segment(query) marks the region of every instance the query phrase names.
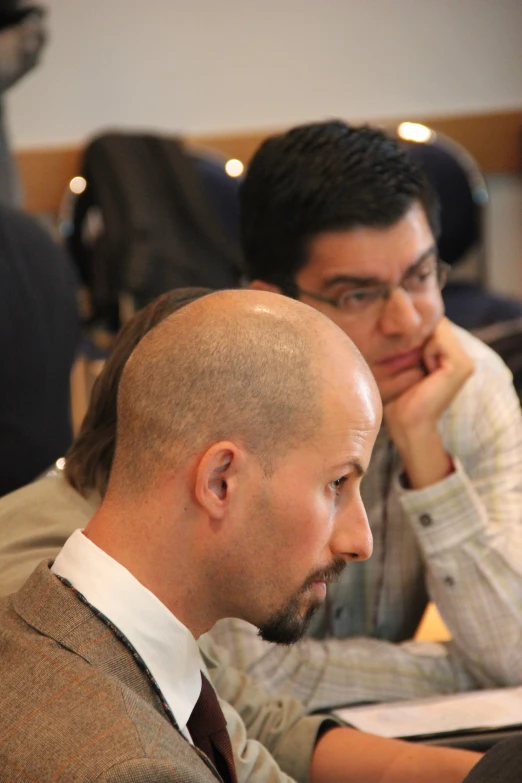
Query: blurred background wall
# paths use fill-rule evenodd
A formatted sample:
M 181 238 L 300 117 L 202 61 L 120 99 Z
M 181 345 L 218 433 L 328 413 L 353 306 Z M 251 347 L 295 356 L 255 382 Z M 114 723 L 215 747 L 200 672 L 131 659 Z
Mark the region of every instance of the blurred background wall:
M 206 133 L 280 127 L 335 115 L 355 121 L 522 108 L 522 0 L 261 0 L 49 0 L 49 42 L 42 65 L 10 92 L 7 99 L 12 142 L 17 149 L 81 141 L 106 126 L 148 127 L 170 131 Z M 486 229 L 491 284 L 496 290 L 522 295 L 522 176 L 491 174 L 487 177 L 491 200 Z

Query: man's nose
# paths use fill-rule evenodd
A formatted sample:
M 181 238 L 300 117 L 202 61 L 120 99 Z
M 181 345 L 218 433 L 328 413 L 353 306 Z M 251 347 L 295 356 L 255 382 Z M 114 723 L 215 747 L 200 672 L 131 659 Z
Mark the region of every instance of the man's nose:
M 396 286 L 390 292 L 388 296 L 383 302 L 383 308 L 380 319 L 380 326 L 383 333 L 388 335 L 397 334 L 408 334 L 416 330 L 422 322 L 422 318 L 410 296 L 402 287 Z
M 360 497 L 356 503 L 348 505 L 346 509 L 338 518 L 330 543 L 330 548 L 334 556 L 344 558 L 346 562 L 367 560 L 371 556 L 373 549 L 373 536 L 369 526 L 366 512 Z

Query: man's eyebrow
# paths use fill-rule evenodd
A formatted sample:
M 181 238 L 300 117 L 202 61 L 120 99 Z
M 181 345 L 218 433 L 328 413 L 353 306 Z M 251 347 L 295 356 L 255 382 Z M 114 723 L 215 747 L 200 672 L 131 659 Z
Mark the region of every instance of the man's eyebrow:
M 373 285 L 381 285 L 386 281 L 374 276 L 361 276 L 340 274 L 326 279 L 322 282 L 321 290 L 327 289 L 336 285 L 344 283 L 351 284 L 362 287 Z M 431 256 L 437 254 L 437 248 L 435 244 L 428 248 L 408 267 L 403 276 L 407 276 Z
M 365 469 L 359 460 L 354 458 L 350 458 L 333 467 L 335 468 L 332 469 L 341 471 L 349 468 L 353 469 L 353 470 L 357 477 L 361 478 L 365 475 L 366 471 Z

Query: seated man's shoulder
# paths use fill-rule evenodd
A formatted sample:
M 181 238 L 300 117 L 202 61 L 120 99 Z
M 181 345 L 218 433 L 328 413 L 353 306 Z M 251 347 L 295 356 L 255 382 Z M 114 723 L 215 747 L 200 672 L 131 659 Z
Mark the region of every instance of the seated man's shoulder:
M 457 326 L 453 325 L 462 346 L 474 362 L 474 371 L 454 398 L 443 415 L 440 422 L 441 431 L 448 450 L 455 456 L 462 460 L 466 470 L 473 470 L 479 458 L 486 453 L 485 449 L 496 449 L 502 437 L 509 431 L 513 444 L 522 437 L 522 420 L 519 400 L 512 381 L 512 374 L 500 356 L 481 340 Z
M 510 370 L 499 355 L 491 348 L 475 336 L 454 325 L 455 331 L 463 348 L 472 359 L 474 363 L 474 370 L 452 402 L 448 410 L 449 416 L 476 416 L 487 407 L 497 407 L 497 400 L 502 399 L 505 406 L 509 406 L 515 409 L 519 409 L 519 401 L 513 385 L 513 377 Z
M 93 513 L 100 498 L 96 498 L 92 501 L 83 497 L 69 485 L 61 473 L 40 479 L 1 498 L 0 503 L 0 595 L 5 595 L 19 589 L 39 562 L 45 559 L 53 559 L 75 528 L 83 528 Z
M 58 630 L 55 637 L 42 632 L 42 624 L 38 628 L 17 612 L 17 594 L 0 600 L 0 755 L 2 762 L 2 781 L 63 779 L 70 781 L 129 780 L 129 770 L 137 771 L 133 781 L 150 780 L 151 770 L 155 781 L 194 781 L 214 780 L 213 775 L 191 746 L 168 721 L 145 675 L 137 665 L 131 654 L 94 615 L 90 618 L 78 613 L 77 626 L 69 622 L 70 609 L 63 607 L 69 628 L 59 616 L 51 620 Z
M 502 376 L 508 380 L 512 375 L 502 359 L 492 348 L 479 338 L 453 323 L 453 327 L 464 349 L 475 362 L 475 376 L 489 375 Z
M 0 526 L 5 524 L 14 519 L 36 520 L 40 524 L 43 517 L 50 520 L 59 518 L 64 515 L 78 517 L 84 522 L 88 520 L 96 507 L 91 504 L 70 486 L 63 475 L 59 473 L 46 476 L 0 498 Z

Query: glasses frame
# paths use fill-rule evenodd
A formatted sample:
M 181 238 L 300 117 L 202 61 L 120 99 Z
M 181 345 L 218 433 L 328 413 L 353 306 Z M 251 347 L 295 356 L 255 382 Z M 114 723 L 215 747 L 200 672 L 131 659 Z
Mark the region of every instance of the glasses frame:
M 412 270 L 410 270 L 398 283 L 382 283 L 366 287 L 356 288 L 348 292 L 342 294 L 336 299 L 305 290 L 296 286 L 295 289 L 297 295 L 305 295 L 317 301 L 326 303 L 344 312 L 348 312 L 346 308 L 342 305 L 342 301 L 347 293 L 351 295 L 368 291 L 379 292 L 374 301 L 382 300 L 387 301 L 396 288 L 402 288 L 410 297 L 411 293 L 404 285 L 408 277 Z M 440 292 L 446 284 L 451 265 L 437 258 L 435 271 L 437 286 Z

